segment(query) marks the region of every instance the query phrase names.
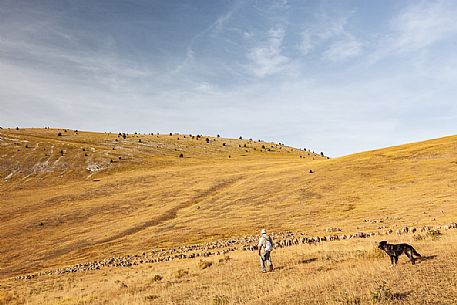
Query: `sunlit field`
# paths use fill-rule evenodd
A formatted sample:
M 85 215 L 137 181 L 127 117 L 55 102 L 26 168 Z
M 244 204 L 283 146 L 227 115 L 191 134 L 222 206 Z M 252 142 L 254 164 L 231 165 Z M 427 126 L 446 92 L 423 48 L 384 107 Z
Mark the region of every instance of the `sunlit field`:
M 453 304 L 457 298 L 455 287 L 457 229 L 444 230 L 441 226 L 457 222 L 457 136 L 360 153 L 332 160 L 324 154 L 257 140 L 172 134 L 156 135 L 93 133 L 60 129 L 2 129 L 0 133 L 0 193 L 0 304 L 262 304 Z M 242 238 L 250 235 L 254 242 L 238 243 L 230 251 L 209 256 L 148 263 L 119 268 L 110 266 L 83 272 L 35 276 L 27 280 L 15 278 L 115 256 L 133 256 L 156 250 Z M 369 238 L 360 238 L 300 244 L 274 250 L 272 255 L 275 266 L 274 272 L 261 274 L 256 251 L 241 251 L 242 245 L 254 245 L 262 227 L 273 233 L 290 232 L 298 236 L 322 237 L 334 234 L 341 236 L 360 232 L 374 234 Z M 391 268 L 388 256 L 376 247 L 380 240 L 411 243 L 424 258 L 414 266 L 402 255 L 398 266 Z M 418 228 L 416 233 L 396 234 L 405 227 Z M 441 228 L 433 234 L 418 229 L 425 226 Z

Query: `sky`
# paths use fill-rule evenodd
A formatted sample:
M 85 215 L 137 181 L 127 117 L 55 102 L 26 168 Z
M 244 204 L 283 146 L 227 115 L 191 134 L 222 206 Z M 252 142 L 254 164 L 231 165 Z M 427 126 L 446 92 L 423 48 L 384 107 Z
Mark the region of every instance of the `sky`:
M 173 132 L 259 139 L 309 149 L 336 157 L 362 151 L 457 134 L 457 1 L 365 1 L 279 1 L 256 0 L 134 1 L 0 0 L 0 127 L 49 127 L 97 131 L 156 133 Z

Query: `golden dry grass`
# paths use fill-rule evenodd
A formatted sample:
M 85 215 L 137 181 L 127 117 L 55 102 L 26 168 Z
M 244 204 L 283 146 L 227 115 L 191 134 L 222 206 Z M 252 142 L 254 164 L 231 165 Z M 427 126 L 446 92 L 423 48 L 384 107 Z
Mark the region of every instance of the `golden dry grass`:
M 166 263 L 123 270 L 112 269 L 61 277 L 41 278 L 24 283 L 8 280 L 11 276 L 117 255 L 135 254 L 155 248 L 179 245 L 257 233 L 262 226 L 272 231 L 291 231 L 323 235 L 326 228 L 337 227 L 348 233 L 398 228 L 407 225 L 435 225 L 457 221 L 457 136 L 399 146 L 328 160 L 317 155 L 276 144 L 235 139 L 204 137 L 198 140 L 184 135 L 130 135 L 125 139 L 116 135 L 46 129 L 4 130 L 0 131 L 0 182 L 0 278 L 9 283 L 0 285 L 0 296 L 6 299 L 48 304 L 136 303 L 219 304 L 270 302 L 296 304 L 353 304 L 371 302 L 370 295 L 384 280 L 393 293 L 408 293 L 405 299 L 392 298 L 387 302 L 412 304 L 420 298 L 431 304 L 434 297 L 447 289 L 455 296 L 450 284 L 439 287 L 427 294 L 432 282 L 444 280 L 455 284 L 450 277 L 456 241 L 451 232 L 439 241 L 426 240 L 413 242 L 419 248 L 434 249 L 428 253 L 443 253 L 413 269 L 406 265 L 386 273 L 387 258 L 372 254 L 373 240 L 360 240 L 290 248 L 274 252 L 279 268 L 271 278 L 258 273 L 257 259 L 247 252 L 230 254 L 231 260 L 220 264 L 216 260 L 210 268 L 198 269 L 197 260 Z M 427 284 L 424 289 L 411 292 L 406 287 L 408 283 L 417 288 L 420 282 L 412 274 Z M 97 164 L 102 170 L 92 173 L 86 168 Z M 296 257 L 318 260 L 299 264 Z M 163 275 L 163 280 L 150 283 L 155 274 Z M 117 276 L 127 287 L 113 281 Z M 178 270 L 188 271 L 176 277 Z M 383 219 L 383 223 L 366 221 Z M 442 302 L 448 300 L 446 296 L 440 296 Z M 361 257 L 354 249 L 362 251 Z
M 302 245 L 273 251 L 272 255 L 276 270 L 271 273 L 261 273 L 255 252 L 234 252 L 227 257 L 219 256 L 205 259 L 212 266 L 202 269 L 199 260 L 186 260 L 137 266 L 127 269 L 108 268 L 103 270 L 60 276 L 51 276 L 20 282 L 8 281 L 3 284 L 4 292 L 3 298 L 11 304 L 218 304 L 263 304 L 267 302 L 273 304 L 453 304 L 457 296 L 456 280 L 457 234 L 452 230 L 437 239 L 412 240 L 412 235 L 402 237 L 399 241 L 412 243 L 425 258 L 414 266 L 402 255 L 398 266 L 392 268 L 386 255 L 376 248 L 376 241 L 371 239 L 338 241 L 313 245 Z

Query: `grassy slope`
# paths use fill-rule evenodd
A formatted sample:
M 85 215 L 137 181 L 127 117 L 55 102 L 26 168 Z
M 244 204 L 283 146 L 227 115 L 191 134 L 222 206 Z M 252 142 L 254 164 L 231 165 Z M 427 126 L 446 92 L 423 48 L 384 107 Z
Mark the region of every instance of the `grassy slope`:
M 211 138 L 208 144 L 205 136 L 198 140 L 182 135 L 130 135 L 125 139 L 112 134 L 100 134 L 58 130 L 27 129 L 23 130 L 0 130 L 1 156 L 0 173 L 6 180 L 1 180 L 0 188 L 2 201 L 0 208 L 0 240 L 9 246 L 0 247 L 0 277 L 80 260 L 104 257 L 113 254 L 135 253 L 155 247 L 213 238 L 252 231 L 252 225 L 257 221 L 254 213 L 261 197 L 269 201 L 270 208 L 276 204 L 258 190 L 253 193 L 250 188 L 280 176 L 290 168 L 291 162 L 305 168 L 310 161 L 325 158 L 306 152 L 276 144 L 234 139 Z M 241 206 L 252 220 L 244 224 L 232 209 Z M 86 168 L 97 164 L 102 170 L 92 175 Z M 222 226 L 219 219 L 232 219 Z M 177 157 L 183 152 L 184 158 Z
M 115 143 L 117 135 L 67 132 L 61 138 L 56 136 L 57 130 L 1 130 L 1 172 L 4 178 L 17 169 L 17 173 L 9 180 L 1 182 L 0 227 L 0 260 L 2 277 L 38 270 L 42 268 L 101 258 L 115 254 L 133 254 L 155 247 L 210 240 L 237 235 L 256 234 L 260 227 L 265 226 L 273 231 L 286 230 L 323 234 L 326 228 L 338 227 L 347 232 L 375 230 L 380 224 L 364 221 L 370 219 L 384 219 L 383 226 L 394 229 L 406 225 L 429 225 L 453 222 L 457 220 L 457 136 L 449 137 L 358 154 L 336 159 L 325 160 L 291 148 L 273 147 L 274 151 L 261 151 L 261 146 L 267 144 L 239 140 L 217 139 L 207 144 L 204 139 L 194 140 L 180 136 L 133 136 Z M 54 167 L 52 172 L 38 171 L 28 177 L 39 160 L 46 161 L 48 157 Z M 91 176 L 85 168 L 89 162 L 100 164 L 108 168 Z M 323 272 L 329 286 L 338 284 L 329 279 L 335 275 Z M 242 258 L 236 268 L 242 270 L 245 266 Z M 65 150 L 64 157 L 59 158 L 62 146 Z M 186 158 L 177 158 L 181 151 Z M 361 273 L 356 279 L 365 280 Z M 89 152 L 86 158 L 82 148 Z
M 454 304 L 457 297 L 456 265 L 457 253 L 457 234 L 452 230 L 437 239 L 428 237 L 420 241 L 413 240 L 412 236 L 403 236 L 395 241 L 413 243 L 424 259 L 413 266 L 402 255 L 396 268 L 391 268 L 388 257 L 376 248 L 374 239 L 340 241 L 310 245 L 302 245 L 273 251 L 272 257 L 276 267 L 273 273 L 261 274 L 255 252 L 236 252 L 224 257 L 214 257 L 203 260 L 213 264 L 203 270 L 198 260 L 185 260 L 117 269 L 111 268 L 84 273 L 68 274 L 64 276 L 49 276 L 27 281 L 5 281 L 0 290 L 0 304 L 140 304 L 187 304 L 191 305 L 204 304 L 336 304 Z

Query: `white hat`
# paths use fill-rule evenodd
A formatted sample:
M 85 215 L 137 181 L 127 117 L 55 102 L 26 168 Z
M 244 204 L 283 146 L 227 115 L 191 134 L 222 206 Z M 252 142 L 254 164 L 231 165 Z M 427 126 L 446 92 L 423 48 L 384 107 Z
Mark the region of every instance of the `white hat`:
M 261 234 L 266 234 L 266 229 L 262 229 L 261 232 Z

